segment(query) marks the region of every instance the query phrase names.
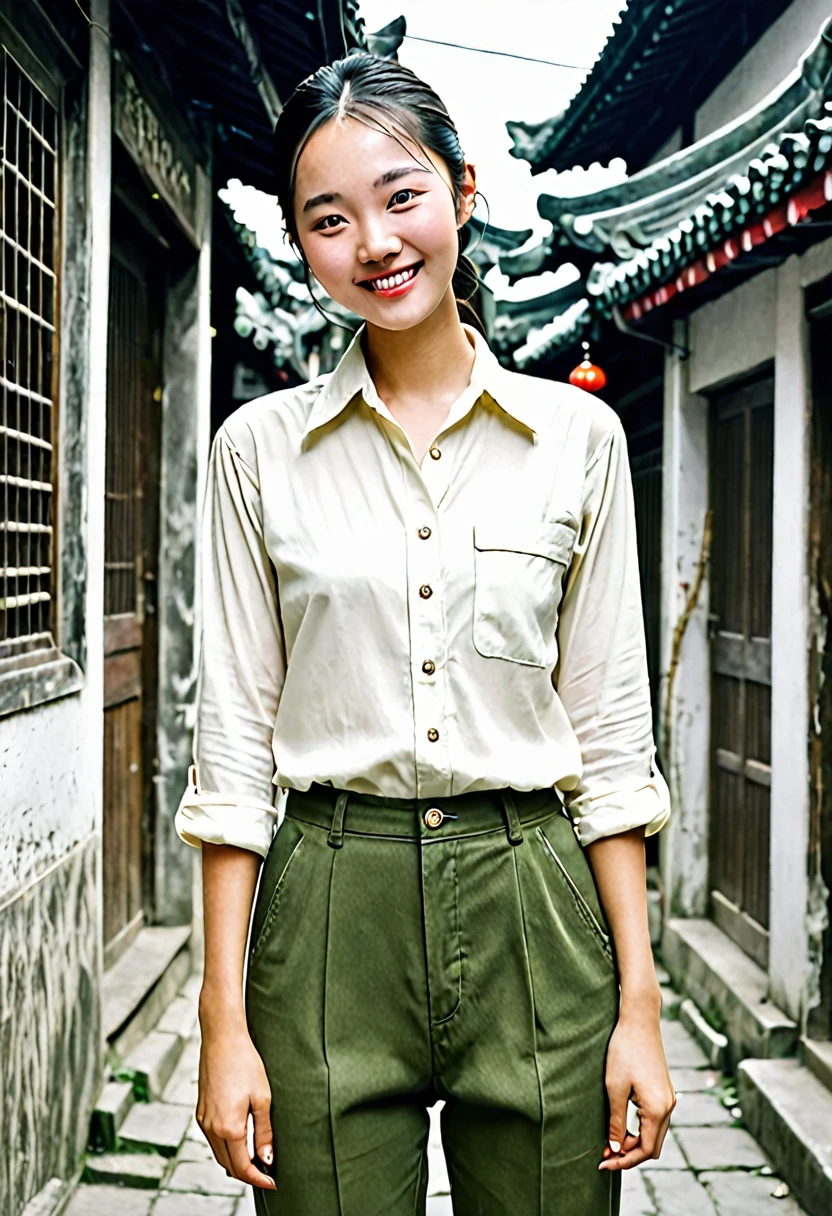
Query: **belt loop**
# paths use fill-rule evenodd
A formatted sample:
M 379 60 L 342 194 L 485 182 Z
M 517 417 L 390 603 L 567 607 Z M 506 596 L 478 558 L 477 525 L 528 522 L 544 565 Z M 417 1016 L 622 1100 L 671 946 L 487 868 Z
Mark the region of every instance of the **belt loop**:
M 343 846 L 344 840 L 344 822 L 346 806 L 349 796 L 349 791 L 340 791 L 336 800 L 330 832 L 328 838 L 328 844 L 333 848 L 339 848 Z
M 509 842 L 513 845 L 520 845 L 523 840 L 523 834 L 517 810 L 512 791 L 508 788 L 500 790 L 500 794 L 503 804 L 507 825 L 507 834 Z

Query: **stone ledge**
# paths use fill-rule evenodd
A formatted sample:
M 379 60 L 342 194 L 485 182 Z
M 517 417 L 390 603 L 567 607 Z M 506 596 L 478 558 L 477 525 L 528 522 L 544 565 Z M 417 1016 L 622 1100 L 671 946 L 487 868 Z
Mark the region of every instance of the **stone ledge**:
M 125 1027 L 138 1021 L 137 1035 L 140 1039 L 155 1023 L 183 984 L 190 969 L 190 957 L 180 961 L 178 956 L 185 951 L 191 935 L 191 926 L 157 926 L 141 929 L 132 945 L 104 975 L 102 986 L 102 1016 L 104 1037 L 111 1042 L 118 1037 L 120 1053 L 125 1053 L 133 1044 L 123 1042 Z M 177 962 L 170 984 L 165 984 L 166 973 Z M 160 993 L 160 1002 L 153 999 L 159 987 L 173 990 Z
M 667 922 L 662 939 L 662 957 L 675 985 L 691 997 L 707 1020 L 709 1015 L 718 1022 L 728 1042 L 727 1049 L 728 1065 L 735 1065 L 745 1057 L 778 1058 L 793 1054 L 797 1048 L 798 1032 L 795 1022 L 768 999 L 768 978 L 765 972 L 710 920 L 674 918 Z
M 748 1059 L 741 1063 L 738 1070 L 739 1092 L 744 1121 L 789 1185 L 809 1216 L 828 1216 L 832 1209 L 832 1095 L 811 1072 L 795 1059 L 766 1060 Z

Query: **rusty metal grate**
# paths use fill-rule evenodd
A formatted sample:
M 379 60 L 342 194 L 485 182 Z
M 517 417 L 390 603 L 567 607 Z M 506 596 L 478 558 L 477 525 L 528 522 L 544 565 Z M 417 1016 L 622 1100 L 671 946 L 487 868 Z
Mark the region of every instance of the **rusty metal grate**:
M 56 305 L 55 242 L 58 112 L 8 53 L 0 47 L 2 81 L 0 223 L 0 329 L 3 362 L 0 371 L 0 657 L 53 645 L 53 397 L 52 368 Z

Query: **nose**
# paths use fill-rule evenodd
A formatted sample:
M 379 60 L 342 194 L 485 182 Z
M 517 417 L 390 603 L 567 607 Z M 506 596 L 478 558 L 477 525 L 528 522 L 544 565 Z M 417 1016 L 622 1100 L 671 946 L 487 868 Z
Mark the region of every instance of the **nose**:
M 383 219 L 368 219 L 362 224 L 358 249 L 358 256 L 362 263 L 383 263 L 388 257 L 398 255 L 402 249 L 402 242 Z

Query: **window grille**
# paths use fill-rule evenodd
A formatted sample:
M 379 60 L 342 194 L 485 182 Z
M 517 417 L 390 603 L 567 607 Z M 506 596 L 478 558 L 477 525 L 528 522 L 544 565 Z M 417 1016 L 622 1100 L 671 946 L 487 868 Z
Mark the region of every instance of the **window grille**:
M 54 588 L 53 569 L 53 393 L 52 370 L 56 312 L 55 244 L 58 118 L 56 109 L 8 53 L 0 47 L 0 72 L 2 76 L 2 187 L 0 191 L 0 343 L 3 361 L 0 370 L 0 658 L 52 646 Z

